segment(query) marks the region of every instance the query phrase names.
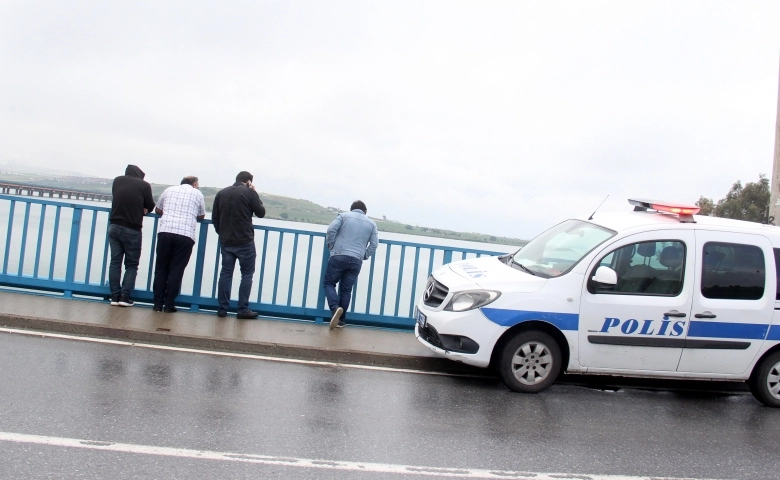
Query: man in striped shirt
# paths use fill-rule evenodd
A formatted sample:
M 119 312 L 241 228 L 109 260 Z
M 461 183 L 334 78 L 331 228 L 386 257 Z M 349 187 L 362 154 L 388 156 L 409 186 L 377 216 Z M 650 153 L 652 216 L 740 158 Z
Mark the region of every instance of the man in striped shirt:
M 160 197 L 154 211 L 162 216 L 159 224 L 156 253 L 156 262 L 153 288 L 154 296 L 154 311 L 176 312 L 175 300 L 180 291 L 184 271 L 189 261 L 194 244 L 197 221 L 205 218 L 205 200 L 199 188 L 198 177 L 188 176 L 182 180 L 180 185 L 167 188 Z

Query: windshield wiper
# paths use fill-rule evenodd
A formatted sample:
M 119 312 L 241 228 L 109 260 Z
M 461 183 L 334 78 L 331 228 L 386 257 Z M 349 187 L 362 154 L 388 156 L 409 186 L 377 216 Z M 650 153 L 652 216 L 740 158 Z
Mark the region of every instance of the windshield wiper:
M 532 271 L 528 268 L 522 264 L 512 260 L 512 263 L 515 265 L 519 266 L 522 270 L 531 275 L 536 276 L 537 274 Z
M 513 254 L 509 253 L 501 256 L 498 256 L 497 259 L 503 263 L 509 265 L 513 260 Z

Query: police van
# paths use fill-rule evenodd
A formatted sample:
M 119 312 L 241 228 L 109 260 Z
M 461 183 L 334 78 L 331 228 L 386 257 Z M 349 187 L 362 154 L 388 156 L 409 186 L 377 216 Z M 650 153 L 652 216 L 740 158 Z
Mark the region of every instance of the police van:
M 513 391 L 537 393 L 551 386 L 560 372 L 654 378 L 746 381 L 755 397 L 768 406 L 780 406 L 780 227 L 699 215 L 699 207 L 642 199 L 630 199 L 632 212 L 594 214 L 588 219 L 570 219 L 550 228 L 513 254 L 459 261 L 434 269 L 415 308 L 415 334 L 421 343 L 447 358 L 479 367 L 495 366 L 503 382 Z

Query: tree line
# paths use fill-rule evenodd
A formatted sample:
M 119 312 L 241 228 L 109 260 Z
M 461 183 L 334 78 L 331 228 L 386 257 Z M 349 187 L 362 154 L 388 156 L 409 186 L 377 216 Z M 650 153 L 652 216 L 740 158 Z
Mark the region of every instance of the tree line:
M 766 175 L 760 173 L 758 182 L 749 182 L 743 186 L 740 180 L 735 182 L 724 198 L 720 199 L 716 203 L 711 199 L 701 196 L 695 205 L 701 208 L 699 214 L 703 215 L 765 223 L 768 219 L 770 196 L 770 184 Z

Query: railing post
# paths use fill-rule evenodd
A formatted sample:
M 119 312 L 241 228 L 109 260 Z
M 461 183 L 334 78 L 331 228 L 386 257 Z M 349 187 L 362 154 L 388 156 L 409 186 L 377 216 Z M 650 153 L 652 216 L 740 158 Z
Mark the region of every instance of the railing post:
M 8 269 L 8 265 L 10 258 L 10 249 L 11 245 L 12 233 L 14 218 L 14 213 L 16 201 L 12 199 L 10 203 L 9 217 L 7 229 L 6 241 L 5 250 L 2 273 L 6 274 Z
M 196 266 L 193 285 L 193 298 L 198 299 L 201 295 L 203 267 L 205 260 L 205 254 L 208 231 L 208 224 L 204 222 L 200 222 L 200 227 L 198 241 L 198 247 L 196 257 Z M 199 311 L 199 304 L 193 303 L 191 306 L 191 311 L 195 312 Z
M 443 264 L 448 264 L 452 262 L 452 257 L 453 251 L 451 250 L 444 250 L 443 257 Z
M 151 239 L 151 244 L 147 277 L 147 283 L 146 290 L 150 291 L 152 290 L 154 274 L 154 264 L 156 260 L 156 249 L 157 233 L 159 221 L 160 217 L 154 216 L 154 222 L 153 229 Z
M 69 242 L 68 255 L 65 279 L 67 283 L 74 283 L 76 263 L 78 251 L 78 245 L 80 233 L 80 228 L 82 213 L 82 208 L 74 208 L 72 220 L 71 232 Z M 72 298 L 72 290 L 69 289 L 64 291 L 65 298 Z
M 19 261 L 18 274 L 20 277 L 23 276 L 23 271 L 25 256 L 27 240 L 27 235 L 29 224 L 29 219 L 31 203 L 27 203 L 25 207 L 25 211 L 23 219 L 22 233 L 22 237 L 20 249 L 20 257 Z
M 330 254 L 330 250 L 327 244 L 327 238 L 323 238 L 323 244 L 322 261 L 320 273 L 319 285 L 317 289 L 318 293 L 316 306 L 319 311 L 325 309 L 325 297 L 323 285 L 325 275 Z M 323 323 L 325 318 L 316 316 L 315 323 Z

